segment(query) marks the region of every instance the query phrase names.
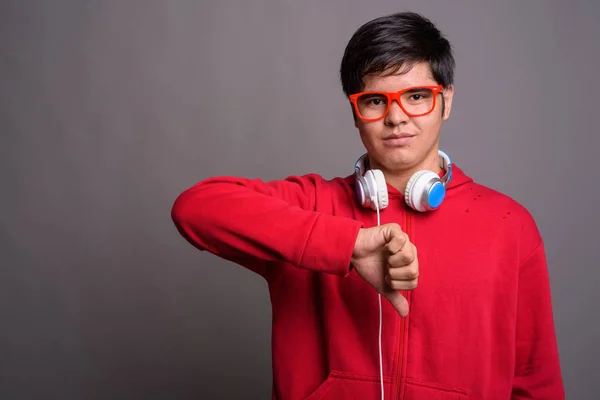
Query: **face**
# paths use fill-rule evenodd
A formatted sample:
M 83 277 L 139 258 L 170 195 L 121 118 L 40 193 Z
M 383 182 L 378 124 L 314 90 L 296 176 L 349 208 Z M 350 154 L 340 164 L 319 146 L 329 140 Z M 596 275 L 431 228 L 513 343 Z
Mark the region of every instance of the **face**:
M 384 174 L 395 174 L 405 172 L 413 172 L 418 169 L 429 169 L 435 171 L 439 170 L 439 160 L 437 155 L 438 139 L 442 121 L 449 118 L 453 95 L 453 86 L 436 95 L 435 107 L 431 113 L 422 116 L 412 117 L 406 114 L 395 100 L 390 104 L 388 114 L 382 119 L 372 122 L 364 121 L 357 117 L 355 124 L 359 131 L 361 139 L 369 155 L 371 167 L 383 170 Z M 371 75 L 363 77 L 364 87 L 362 91 L 391 92 L 397 92 L 405 88 L 417 86 L 438 86 L 433 77 L 428 63 L 420 63 L 415 65 L 407 72 L 389 76 L 377 75 Z M 445 112 L 442 116 L 442 95 L 445 102 Z

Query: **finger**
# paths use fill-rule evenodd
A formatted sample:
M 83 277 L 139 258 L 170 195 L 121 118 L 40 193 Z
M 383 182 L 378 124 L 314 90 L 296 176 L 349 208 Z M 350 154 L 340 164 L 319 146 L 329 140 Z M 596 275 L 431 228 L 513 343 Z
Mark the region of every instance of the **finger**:
M 388 257 L 388 264 L 391 269 L 396 268 L 403 267 L 409 265 L 413 263 L 417 260 L 417 256 L 416 247 L 412 243 L 408 243 L 401 251 L 394 254 Z
M 405 317 L 409 311 L 409 307 L 408 303 L 406 299 L 400 292 L 396 291 L 391 291 L 384 294 L 387 299 L 400 315 L 401 317 Z
M 389 268 L 387 272 L 389 279 L 394 280 L 411 280 L 419 278 L 419 267 L 418 262 L 414 262 L 409 264 L 403 267 L 395 268 Z
M 386 281 L 389 287 L 395 290 L 413 290 L 417 288 L 418 284 L 418 278 L 417 278 L 410 280 L 393 280 L 388 277 Z

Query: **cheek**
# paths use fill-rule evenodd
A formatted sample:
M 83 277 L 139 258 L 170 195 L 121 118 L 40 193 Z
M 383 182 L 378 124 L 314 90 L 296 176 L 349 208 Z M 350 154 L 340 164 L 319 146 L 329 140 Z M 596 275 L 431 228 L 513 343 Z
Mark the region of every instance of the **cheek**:
M 421 134 L 428 137 L 437 135 L 440 129 L 442 120 L 440 115 L 435 116 L 431 115 L 430 117 L 423 119 L 416 119 L 414 122 Z
M 359 121 L 357 125 L 361 137 L 365 140 L 371 141 L 380 136 L 381 131 L 382 127 L 381 126 L 382 124 L 378 121 L 371 123 L 367 123 Z

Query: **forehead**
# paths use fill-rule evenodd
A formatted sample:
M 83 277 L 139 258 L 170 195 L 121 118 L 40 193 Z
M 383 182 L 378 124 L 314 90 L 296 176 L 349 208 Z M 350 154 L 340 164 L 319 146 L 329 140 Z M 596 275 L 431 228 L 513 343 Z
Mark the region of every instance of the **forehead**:
M 408 87 L 415 86 L 437 85 L 437 83 L 433 77 L 428 63 L 417 63 L 409 69 L 402 68 L 392 75 L 386 73 L 378 75 L 368 75 L 363 78 L 364 87 L 362 91 L 398 91 Z

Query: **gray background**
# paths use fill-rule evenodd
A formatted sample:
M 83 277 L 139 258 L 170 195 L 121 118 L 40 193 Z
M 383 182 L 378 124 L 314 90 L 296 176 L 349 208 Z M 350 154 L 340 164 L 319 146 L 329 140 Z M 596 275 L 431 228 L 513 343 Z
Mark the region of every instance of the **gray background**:
M 400 10 L 415 10 L 431 18 L 453 43 L 457 60 L 456 93 L 452 118 L 442 127 L 442 146 L 465 171 L 480 182 L 512 196 L 532 211 L 546 240 L 560 351 L 568 399 L 591 399 L 600 394 L 598 292 L 598 148 L 600 5 L 592 1 L 301 1 L 44 1 L 0 0 L 0 322 L 0 399 L 128 399 L 269 398 L 271 389 L 270 307 L 266 285 L 261 278 L 237 266 L 196 250 L 177 234 L 169 218 L 172 203 L 181 190 L 208 176 L 229 174 L 272 179 L 315 171 L 327 177 L 348 175 L 363 149 L 336 75 L 345 44 L 358 26 L 372 18 Z

